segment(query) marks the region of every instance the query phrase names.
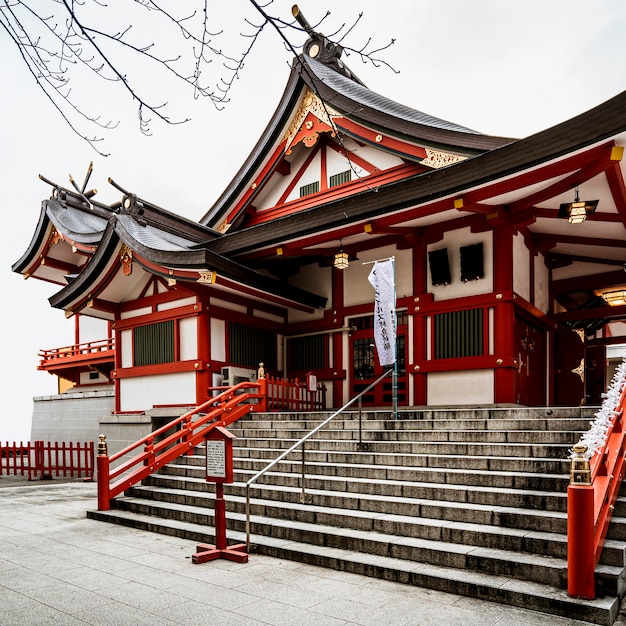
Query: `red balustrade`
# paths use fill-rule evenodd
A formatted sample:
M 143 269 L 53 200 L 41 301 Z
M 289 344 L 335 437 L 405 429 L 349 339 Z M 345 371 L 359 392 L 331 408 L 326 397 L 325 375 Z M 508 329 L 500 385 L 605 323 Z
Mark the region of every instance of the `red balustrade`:
M 604 447 L 594 454 L 590 462 L 591 484 L 583 484 L 571 483 L 568 487 L 568 594 L 573 597 L 589 599 L 595 598 L 595 568 L 599 561 L 613 510 L 625 474 L 626 434 L 623 417 L 626 400 L 626 386 L 623 386 L 615 411 L 615 415 L 608 430 Z
M 325 410 L 326 406 L 326 386 L 322 383 L 314 383 L 314 389 L 310 389 L 307 381 L 301 381 L 296 378 L 292 380 L 279 378 L 269 376 L 265 378 L 267 391 L 267 411 L 289 410 L 296 411 L 315 411 Z
M 28 476 L 29 481 L 36 478 L 71 477 L 82 477 L 88 480 L 93 480 L 94 472 L 94 442 L 83 443 L 49 442 L 38 440 L 32 443 L 0 443 L 0 474 Z
M 191 453 L 194 447 L 203 442 L 211 430 L 217 426 L 226 427 L 254 410 L 265 411 L 266 407 L 264 389 L 265 385 L 262 379 L 257 383 L 247 382 L 241 383 L 230 388 L 156 430 L 123 450 L 108 456 L 105 442 L 102 436 L 98 448 L 97 464 L 98 474 L 98 510 L 109 510 L 111 500 L 168 463 L 185 454 Z

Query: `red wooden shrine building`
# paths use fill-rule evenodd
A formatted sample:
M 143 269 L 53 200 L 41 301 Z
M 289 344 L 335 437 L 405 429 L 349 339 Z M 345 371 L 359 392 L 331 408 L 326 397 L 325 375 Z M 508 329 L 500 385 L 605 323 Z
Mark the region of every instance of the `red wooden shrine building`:
M 109 207 L 82 190 L 53 186 L 51 197 L 45 201 L 31 242 L 13 271 L 60 286 L 49 304 L 76 318 L 88 316 L 104 320 L 102 342 L 43 352 L 42 367 L 79 385 L 114 384 L 116 413 L 141 411 L 156 405 L 196 405 L 208 399 L 211 387 L 253 373 L 261 360 L 268 373 L 293 378 L 313 372 L 328 388 L 328 406 L 340 406 L 379 375 L 372 330 L 374 292 L 367 281 L 368 261 L 394 256 L 396 269 L 399 406 L 599 404 L 606 381 L 606 346 L 626 342 L 626 218 L 623 148 L 626 141 L 626 92 L 577 117 L 522 140 L 488 136 L 393 102 L 366 87 L 342 62 L 340 49 L 314 33 L 294 62 L 283 96 L 256 146 L 216 203 L 197 223 L 184 218 L 118 186 L 121 201 Z M 370 406 L 390 405 L 391 385 L 383 385 L 365 399 Z

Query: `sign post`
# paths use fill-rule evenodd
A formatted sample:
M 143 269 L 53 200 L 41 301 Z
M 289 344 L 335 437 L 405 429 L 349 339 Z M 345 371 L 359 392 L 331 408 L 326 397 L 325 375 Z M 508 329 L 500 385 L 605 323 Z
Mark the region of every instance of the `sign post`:
M 233 457 L 232 446 L 235 436 L 224 427 L 218 426 L 210 431 L 205 440 L 206 446 L 206 481 L 216 483 L 216 495 L 214 507 L 215 544 L 197 544 L 196 553 L 192 555 L 192 563 L 198 564 L 221 558 L 245 564 L 248 560 L 245 543 L 228 546 L 226 536 L 226 510 L 224 496 L 224 483 L 233 483 Z

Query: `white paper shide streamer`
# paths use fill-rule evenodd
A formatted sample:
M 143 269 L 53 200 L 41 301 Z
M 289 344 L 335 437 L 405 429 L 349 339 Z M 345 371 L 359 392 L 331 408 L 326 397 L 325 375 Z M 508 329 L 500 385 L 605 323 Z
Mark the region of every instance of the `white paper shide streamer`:
M 374 333 L 374 337 L 379 360 L 381 366 L 394 364 L 396 359 L 395 348 L 396 337 L 395 318 L 395 300 L 394 263 L 392 259 L 381 261 L 376 261 L 367 279 L 375 290 Z
M 626 359 L 624 359 L 620 365 L 616 368 L 616 372 L 608 389 L 601 408 L 595 415 L 594 421 L 590 422 L 590 429 L 580 438 L 579 443 L 587 446 L 587 451 L 585 455 L 590 460 L 595 453 L 603 449 L 607 439 L 608 433 L 613 422 L 617 411 L 619 407 L 619 402 L 622 390 L 626 381 Z

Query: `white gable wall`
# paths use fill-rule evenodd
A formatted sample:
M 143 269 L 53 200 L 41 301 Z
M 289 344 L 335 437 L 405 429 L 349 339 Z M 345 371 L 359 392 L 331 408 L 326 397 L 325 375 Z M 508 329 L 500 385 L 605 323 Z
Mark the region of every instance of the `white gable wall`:
M 428 373 L 427 390 L 428 406 L 469 405 L 476 405 L 480 406 L 494 403 L 494 377 L 493 370 L 473 370 L 465 372 L 461 371 L 434 373 Z
M 549 271 L 545 263 L 545 258 L 539 254 L 534 257 L 534 270 L 535 298 L 534 305 L 541 311 L 547 314 L 549 311 Z
M 397 299 L 412 294 L 412 250 L 396 250 L 395 245 L 386 247 L 360 253 L 358 261 L 351 262 L 349 268 L 344 271 L 344 306 L 351 306 L 374 302 L 374 290 L 368 280 L 368 276 L 372 269 L 372 264 L 363 265 L 362 263 L 395 256 L 396 291 Z
M 513 290 L 527 301 L 531 301 L 529 274 L 530 266 L 530 254 L 522 235 L 518 234 L 513 237 Z
M 428 246 L 429 251 L 447 247 L 451 278 L 451 283 L 447 285 L 433 285 L 429 268 L 427 283 L 429 292 L 433 293 L 435 300 L 442 300 L 486 294 L 493 292 L 493 259 L 492 232 L 478 233 L 472 233 L 469 227 L 462 229 L 446 232 L 442 240 Z M 483 242 L 483 260 L 484 278 L 463 283 L 461 279 L 460 252 L 461 247 Z M 424 259 L 427 264 L 428 259 Z
M 120 391 L 120 410 L 124 412 L 143 411 L 151 408 L 155 405 L 195 405 L 196 397 L 196 372 L 181 372 L 179 373 L 167 374 L 120 379 L 118 382 Z

